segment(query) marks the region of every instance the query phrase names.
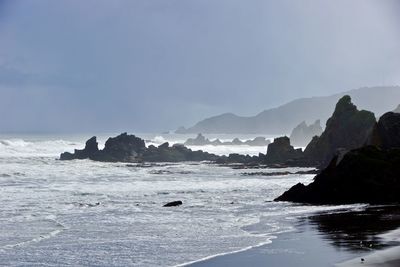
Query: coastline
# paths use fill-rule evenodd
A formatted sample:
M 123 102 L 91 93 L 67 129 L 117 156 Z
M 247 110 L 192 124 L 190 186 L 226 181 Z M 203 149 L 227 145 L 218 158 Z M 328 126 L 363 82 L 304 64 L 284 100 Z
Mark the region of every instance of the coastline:
M 212 266 L 278 266 L 294 267 L 303 266 L 336 266 L 340 267 L 357 266 L 400 266 L 400 217 L 395 215 L 400 211 L 400 206 L 371 206 L 362 211 L 333 213 L 321 213 L 298 218 L 294 231 L 278 234 L 273 242 L 241 251 L 221 255 L 217 255 L 180 265 L 178 266 L 191 266 L 195 267 Z M 360 220 L 365 220 L 366 224 L 360 224 Z

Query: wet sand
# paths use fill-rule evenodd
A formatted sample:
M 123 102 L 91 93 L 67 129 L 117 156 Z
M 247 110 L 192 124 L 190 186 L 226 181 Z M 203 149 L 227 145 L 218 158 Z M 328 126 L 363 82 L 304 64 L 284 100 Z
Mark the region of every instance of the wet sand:
M 400 266 L 399 256 L 400 256 L 399 240 L 383 234 L 390 232 L 400 227 L 400 206 L 374 206 L 362 211 L 358 211 L 335 213 L 322 213 L 298 219 L 295 231 L 278 235 L 272 243 L 245 251 L 217 257 L 207 260 L 194 263 L 189 266 L 205 266 L 263 266 L 276 267 L 280 266 L 291 267 L 306 266 L 313 267 L 334 266 L 338 265 L 343 267 L 354 266 Z

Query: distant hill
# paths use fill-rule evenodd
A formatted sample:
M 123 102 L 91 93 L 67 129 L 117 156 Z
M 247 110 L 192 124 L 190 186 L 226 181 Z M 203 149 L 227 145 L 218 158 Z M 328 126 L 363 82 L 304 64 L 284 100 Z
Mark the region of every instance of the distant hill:
M 375 113 L 377 118 L 384 113 L 391 110 L 400 103 L 400 86 L 392 86 L 390 87 L 366 87 L 328 96 L 297 99 L 278 107 L 266 110 L 252 117 L 242 117 L 231 113 L 227 113 L 202 120 L 193 126 L 187 129 L 182 127 L 175 132 L 180 133 L 237 134 L 289 134 L 294 127 L 303 121 L 310 123 L 320 119 L 323 126 L 330 117 L 339 98 L 345 95 L 350 95 L 354 103 L 361 109 L 369 110 Z

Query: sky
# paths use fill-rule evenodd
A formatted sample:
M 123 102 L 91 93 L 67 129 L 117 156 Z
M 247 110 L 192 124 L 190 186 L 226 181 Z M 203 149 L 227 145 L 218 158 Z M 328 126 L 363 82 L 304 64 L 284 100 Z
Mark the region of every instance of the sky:
M 256 114 L 265 109 L 278 106 L 296 98 L 326 95 L 366 86 L 400 85 L 400 0 L 337 0 L 333 1 L 303 0 L 140 0 L 0 0 L 0 132 L 108 132 L 112 131 L 155 132 L 175 129 L 179 126 L 190 126 L 204 118 L 226 112 L 247 116 Z

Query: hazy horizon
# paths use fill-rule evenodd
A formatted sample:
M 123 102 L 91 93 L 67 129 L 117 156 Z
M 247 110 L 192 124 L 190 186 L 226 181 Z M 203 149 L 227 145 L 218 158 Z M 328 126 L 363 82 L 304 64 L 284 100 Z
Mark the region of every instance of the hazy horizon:
M 396 1 L 359 0 L 353 1 L 251 1 L 152 1 L 15 1 L 1 0 L 0 5 L 0 111 L 3 115 L 0 125 L 0 132 L 113 132 L 122 131 L 151 132 L 175 129 L 179 126 L 190 126 L 203 118 L 228 112 L 245 116 L 254 115 L 267 108 L 275 107 L 300 97 L 325 96 L 366 86 L 400 85 L 400 35 L 398 31 L 400 4 Z

